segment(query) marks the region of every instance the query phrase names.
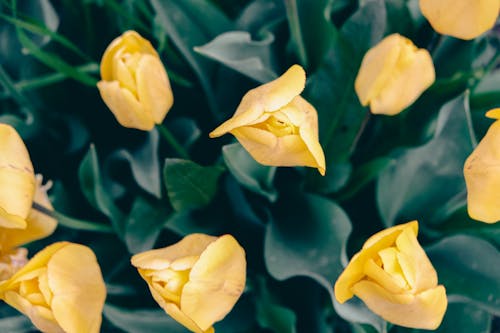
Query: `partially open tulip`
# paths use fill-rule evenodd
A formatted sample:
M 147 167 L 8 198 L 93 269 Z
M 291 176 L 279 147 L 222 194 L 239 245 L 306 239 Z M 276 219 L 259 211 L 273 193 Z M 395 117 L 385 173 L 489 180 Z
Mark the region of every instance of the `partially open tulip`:
M 318 140 L 318 122 L 316 109 L 304 99 L 300 95 L 305 86 L 306 77 L 303 68 L 298 65 L 293 65 L 280 78 L 246 92 L 233 117 L 225 122 L 209 134 L 213 138 L 231 132 L 255 160 L 261 164 L 275 166 L 307 166 L 316 168 L 323 176 L 325 172 L 325 157 Z
M 486 134 L 471 154 L 467 159 L 464 166 L 464 173 L 467 189 L 467 201 L 468 213 L 473 219 L 488 223 L 494 223 L 500 221 L 500 121 L 496 120 L 490 127 Z M 500 108 L 488 112 L 486 116 L 495 119 L 500 119 Z
M 9 125 L 0 123 L 0 227 L 5 228 L 26 228 L 26 221 L 32 206 L 33 197 L 35 192 L 35 176 L 33 166 L 30 159 L 29 154 L 23 141 L 14 128 Z
M 245 285 L 246 273 L 246 262 L 244 250 L 230 234 L 219 237 L 214 237 L 202 234 L 193 234 L 187 236 L 179 242 L 166 248 L 153 250 L 134 255 L 131 260 L 133 264 L 147 283 L 154 299 L 168 314 L 191 331 L 198 333 L 214 332 L 212 324 L 221 320 L 230 312 L 242 293 Z
M 33 324 L 42 332 L 99 333 L 102 319 L 102 314 L 106 293 L 105 287 L 100 268 L 93 252 L 87 246 L 65 242 L 60 242 L 50 245 L 38 253 L 21 269 L 8 280 L 0 283 L 0 298 L 10 305 L 30 318 Z
M 405 224 L 392 227 L 375 234 L 366 241 L 360 252 L 354 255 L 348 265 L 335 283 L 335 297 L 340 303 L 344 303 L 355 295 L 361 299 L 374 312 L 386 320 L 401 326 L 426 329 L 435 329 L 440 325 L 447 307 L 447 299 L 445 289 L 442 285 L 438 285 L 437 274 L 431 263 L 416 238 L 418 231 L 418 222 L 414 221 Z
M 55 230 L 57 226 L 57 220 L 47 215 L 40 212 L 32 208 L 26 220 L 27 224 L 25 229 L 1 228 L 0 226 L 0 253 L 4 253 L 24 244 L 40 239 L 44 238 L 52 234 Z M 47 189 L 52 184 L 42 185 L 42 176 L 38 173 L 36 176 L 36 189 L 34 198 L 34 202 L 50 210 L 54 209 L 53 208 L 47 196 Z
M 480 35 L 493 27 L 500 11 L 500 0 L 420 0 L 419 5 L 423 15 L 437 32 L 447 35 L 466 40 L 472 39 Z
M 122 126 L 142 130 L 151 130 L 155 124 L 161 124 L 173 103 L 173 95 L 166 71 L 156 51 L 149 42 L 134 31 L 128 31 L 110 43 L 103 56 L 100 68 L 102 80 L 98 82 L 97 86 L 104 101 Z
M 427 50 L 418 48 L 408 39 L 398 34 L 393 34 L 388 36 L 368 51 L 365 55 L 355 81 L 355 90 L 362 105 L 370 107 L 370 111 L 374 114 L 396 115 L 412 104 L 435 80 L 435 71 L 431 56 Z

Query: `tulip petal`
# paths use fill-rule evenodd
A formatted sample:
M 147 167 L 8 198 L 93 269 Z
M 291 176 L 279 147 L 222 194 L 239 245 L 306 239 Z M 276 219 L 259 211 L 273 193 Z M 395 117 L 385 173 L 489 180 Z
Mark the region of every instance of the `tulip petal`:
M 189 280 L 185 285 L 182 293 L 180 309 L 200 327 L 204 330 L 209 329 L 215 322 L 220 320 L 226 316 L 235 304 L 242 293 L 245 285 L 246 273 L 246 266 L 245 253 L 243 249 L 231 235 L 225 235 L 220 237 L 208 246 L 190 272 Z
M 118 81 L 99 81 L 97 85 L 102 98 L 106 104 L 115 116 L 117 120 L 122 126 L 130 128 L 135 128 L 143 130 L 151 130 L 155 125 L 152 115 L 144 110 L 144 107 L 140 104 L 132 93 L 128 90 L 120 87 Z
M 24 142 L 14 128 L 9 125 L 4 124 L 0 124 L 0 184 L 3 184 L 0 188 L 0 227 L 11 228 L 25 228 L 27 224 L 25 220 L 31 208 L 35 189 L 35 178 L 32 164 Z
M 373 282 L 364 280 L 357 283 L 352 287 L 353 292 L 375 313 L 388 321 L 401 326 L 425 329 L 436 329 L 440 324 L 446 310 L 447 302 L 445 288 L 441 285 L 423 292 L 415 295 L 409 294 L 392 294 L 380 286 Z
M 489 110 L 485 115 L 486 117 L 494 119 L 500 119 L 500 108 L 494 108 L 496 109 Z
M 464 176 L 467 188 L 467 202 L 468 212 L 471 218 L 488 223 L 494 223 L 500 220 L 500 191 L 500 153 L 500 122 L 496 121 L 490 127 L 486 134 L 467 159 L 464 165 Z M 489 115 L 495 115 L 496 109 Z
M 159 58 L 151 55 L 144 55 L 141 58 L 137 67 L 136 76 L 137 91 L 139 102 L 145 110 L 149 110 L 155 123 L 161 123 L 172 106 L 174 99 L 169 80 L 164 67 Z
M 51 307 L 55 317 L 60 326 L 67 332 L 81 332 L 96 333 L 100 331 L 102 316 L 102 312 L 106 295 L 106 291 L 101 271 L 94 254 L 88 247 L 81 245 L 68 243 L 53 255 L 49 261 L 47 266 L 48 282 L 53 295 Z
M 199 256 L 206 249 L 208 245 L 215 241 L 217 237 L 205 235 L 206 234 L 190 234 L 177 243 L 162 249 L 151 250 L 134 255 L 131 259 L 132 266 L 142 269 L 149 269 L 160 270 L 168 268 L 175 261 L 184 257 Z
M 432 0 L 420 0 L 419 5 L 423 15 L 437 32 L 466 40 L 472 39 L 480 35 L 493 27 L 497 18 L 500 8 L 500 1 L 496 0 L 442 0 L 438 1 Z

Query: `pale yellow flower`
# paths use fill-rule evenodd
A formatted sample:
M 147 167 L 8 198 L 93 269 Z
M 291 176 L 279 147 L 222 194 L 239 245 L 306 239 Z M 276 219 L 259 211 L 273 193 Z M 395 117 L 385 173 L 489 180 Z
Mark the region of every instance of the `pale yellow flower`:
M 396 115 L 412 104 L 435 80 L 435 71 L 431 56 L 427 50 L 418 48 L 408 39 L 398 34 L 393 34 L 388 36 L 368 51 L 365 55 L 355 81 L 355 90 L 362 105 L 370 107 L 370 111 L 375 114 Z
M 355 295 L 361 299 L 372 311 L 388 321 L 401 326 L 426 329 L 435 329 L 440 325 L 447 307 L 447 300 L 445 288 L 438 284 L 437 273 L 416 238 L 418 231 L 418 222 L 414 221 L 386 229 L 374 235 L 367 240 L 360 251 L 352 257 L 349 263 L 336 282 L 334 287 L 336 299 L 342 304 Z
M 165 248 L 147 251 L 133 256 L 131 261 L 147 283 L 154 299 L 168 314 L 191 331 L 198 333 L 214 332 L 213 327 L 214 323 L 221 320 L 230 312 L 242 293 L 245 286 L 246 274 L 246 262 L 244 250 L 230 234 L 219 237 L 214 237 L 202 234 L 190 234 L 177 243 Z
M 100 66 L 102 80 L 97 85 L 102 98 L 122 126 L 142 130 L 151 130 L 155 124 L 161 124 L 173 104 L 173 95 L 167 73 L 156 51 L 149 42 L 134 31 L 128 31 L 112 41 L 104 53 Z
M 25 266 L 28 261 L 27 257 L 28 251 L 24 248 L 18 248 L 6 251 L 0 252 L 0 282 L 8 279 L 23 267 Z
M 270 82 L 249 91 L 244 95 L 233 117 L 225 122 L 209 134 L 213 138 L 229 133 L 233 134 L 254 159 L 261 164 L 273 166 L 307 166 L 316 168 L 323 176 L 325 172 L 325 159 L 323 151 L 318 139 L 318 121 L 316 109 L 300 95 L 305 86 L 306 77 L 303 68 L 298 65 L 294 65 L 280 77 Z
M 0 227 L 7 228 L 26 228 L 26 220 L 31 209 L 33 197 L 35 192 L 35 176 L 33 166 L 31 162 L 29 154 L 23 141 L 14 128 L 9 125 L 0 123 Z
M 419 5 L 423 15 L 437 32 L 447 35 L 466 40 L 472 39 L 480 35 L 493 27 L 500 11 L 500 0 L 420 0 Z
M 16 247 L 40 239 L 44 238 L 52 234 L 55 230 L 57 226 L 57 220 L 47 215 L 37 211 L 36 209 L 31 209 L 26 220 L 26 229 L 0 228 L 0 253 L 7 251 L 10 251 Z M 46 192 L 51 183 L 47 185 L 42 185 L 42 176 L 39 174 L 36 175 L 36 189 L 33 201 L 49 210 L 54 210 L 49 200 Z
M 467 202 L 468 212 L 471 217 L 476 220 L 488 223 L 494 223 L 500 221 L 500 121 L 496 120 L 490 127 L 486 134 L 471 154 L 467 159 L 464 166 L 464 173 L 467 189 Z M 500 107 L 489 111 L 486 116 L 495 119 L 500 119 Z
M 58 242 L 47 247 L 34 256 L 29 262 L 8 280 L 0 283 L 0 298 L 10 305 L 30 318 L 32 322 L 40 331 L 54 333 L 62 332 L 71 333 L 98 333 L 100 329 L 102 314 L 106 293 L 105 287 L 100 268 L 93 252 L 87 246 L 65 242 Z

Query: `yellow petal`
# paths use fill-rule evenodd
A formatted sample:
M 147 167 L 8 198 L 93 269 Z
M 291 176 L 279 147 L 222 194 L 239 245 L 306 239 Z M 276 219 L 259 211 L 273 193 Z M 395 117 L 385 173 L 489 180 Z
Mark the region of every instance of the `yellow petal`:
M 215 241 L 217 237 L 210 236 L 203 234 L 190 234 L 177 243 L 165 248 L 147 251 L 134 255 L 131 259 L 132 265 L 138 268 L 160 270 L 168 268 L 175 260 L 187 257 L 198 256 L 206 249 L 209 244 Z
M 364 280 L 357 283 L 352 287 L 353 292 L 375 313 L 390 322 L 401 326 L 425 329 L 435 329 L 440 325 L 447 307 L 447 301 L 445 288 L 441 285 L 418 294 L 393 294 L 371 281 Z
M 500 10 L 500 1 L 496 0 L 442 0 L 438 1 L 434 0 L 420 0 L 420 8 L 423 15 L 437 32 L 466 40 L 472 39 L 480 35 L 493 27 Z
M 485 115 L 486 117 L 494 119 L 500 119 L 500 108 L 494 108 L 496 109 L 489 110 Z
M 184 287 L 181 297 L 181 304 L 180 309 L 202 329 L 207 331 L 213 324 L 213 323 L 222 319 L 230 312 L 242 293 L 245 286 L 246 272 L 246 266 L 245 251 L 231 235 L 224 235 L 209 245 L 201 255 L 198 261 L 191 270 L 189 280 Z
M 4 124 L 0 124 L 0 185 L 0 219 L 0 227 L 11 228 L 25 228 L 26 224 L 25 220 L 31 208 L 33 198 L 35 190 L 35 178 L 32 164 L 24 142 L 14 128 L 9 125 Z
M 467 202 L 469 214 L 473 219 L 488 223 L 494 223 L 500 220 L 500 190 L 500 122 L 496 121 L 490 127 L 486 134 L 471 154 L 467 159 L 464 165 L 464 173 L 467 189 Z
M 291 102 L 293 98 L 299 95 L 303 90 L 305 86 L 305 73 L 302 67 L 298 65 L 293 65 L 280 77 L 270 82 L 249 91 L 245 94 L 233 117 L 218 127 L 209 134 L 211 138 L 215 138 L 242 126 L 247 126 L 253 122 L 265 112 L 269 112 L 276 111 Z
M 391 247 L 404 229 L 411 228 L 415 231 L 418 227 L 418 222 L 413 221 L 408 223 L 389 228 L 375 234 L 368 239 L 363 246 L 362 250 L 354 255 L 344 270 L 338 278 L 335 284 L 334 289 L 335 296 L 338 302 L 343 303 L 354 296 L 351 287 L 365 276 L 364 270 L 366 261 L 377 258 L 379 252 L 383 249 Z
M 373 259 L 368 259 L 365 264 L 364 271 L 367 277 L 371 279 L 391 293 L 402 293 L 405 289 L 405 285 L 403 281 L 403 283 L 390 274 L 375 263 Z
M 67 243 L 64 247 L 60 248 L 50 259 L 47 266 L 48 283 L 53 295 L 51 306 L 55 319 L 66 332 L 99 333 L 102 319 L 102 311 L 106 295 L 106 291 L 100 268 L 93 252 L 88 247 L 77 244 Z
M 141 58 L 137 67 L 136 77 L 139 103 L 142 105 L 145 110 L 151 114 L 154 122 L 158 124 L 162 123 L 167 113 L 173 105 L 173 95 L 168 77 L 164 67 L 159 58 L 151 55 L 144 55 Z
M 197 333 L 203 333 L 208 332 L 210 328 L 206 331 L 202 329 L 188 316 L 179 309 L 178 306 L 172 303 L 166 303 L 165 310 L 171 317 L 191 331 Z
M 152 115 L 144 110 L 144 108 L 130 91 L 120 87 L 118 81 L 99 81 L 97 85 L 102 98 L 105 103 L 115 116 L 118 122 L 123 126 L 129 128 L 134 128 L 142 130 L 151 130 L 155 125 Z
M 0 247 L 3 251 L 14 248 L 33 241 L 47 237 L 53 233 L 57 226 L 57 220 L 45 214 L 41 213 L 36 210 L 32 209 L 28 215 L 26 229 L 10 229 L 0 228 Z M 46 189 L 42 184 L 42 179 L 41 175 L 36 175 L 36 189 L 34 201 L 42 206 L 51 210 L 53 208 L 47 196 Z

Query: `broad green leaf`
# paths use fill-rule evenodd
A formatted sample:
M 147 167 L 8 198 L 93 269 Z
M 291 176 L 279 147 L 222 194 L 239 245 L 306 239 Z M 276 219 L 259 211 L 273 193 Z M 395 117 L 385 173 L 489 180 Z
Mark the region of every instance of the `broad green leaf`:
M 143 309 L 139 310 L 135 309 L 128 309 L 109 304 L 104 306 L 103 314 L 113 325 L 128 333 L 166 333 L 188 333 L 189 331 L 174 320 L 161 309 Z
M 28 318 L 23 315 L 17 315 L 10 317 L 5 317 L 0 319 L 0 328 L 3 332 L 14 333 L 26 333 L 33 332 L 35 328 Z
M 426 251 L 438 274 L 439 282 L 446 287 L 448 298 L 451 301 L 467 302 L 475 305 L 488 312 L 497 316 L 500 315 L 500 255 L 499 250 L 486 241 L 475 237 L 464 235 L 457 235 L 445 238 L 436 244 L 429 247 Z
M 374 313 L 357 297 L 353 297 L 353 298 L 341 305 L 336 299 L 333 299 L 333 303 L 336 313 L 344 319 L 350 322 L 369 325 L 379 333 L 387 333 L 387 323 L 380 317 Z
M 319 196 L 309 194 L 297 193 L 281 197 L 277 202 L 273 215 L 272 222 L 268 225 L 265 238 L 264 253 L 266 266 L 270 274 L 278 280 L 284 280 L 296 276 L 307 276 L 312 278 L 325 288 L 333 296 L 333 284 L 342 270 L 341 259 L 344 253 L 348 236 L 351 230 L 351 225 L 348 217 L 342 209 L 335 203 Z
M 207 205 L 211 202 L 217 191 L 218 180 L 225 169 L 219 166 L 201 166 L 191 161 L 187 160 L 172 158 L 166 158 L 163 172 L 165 184 L 170 202 L 176 211 L 180 211 L 200 208 Z
M 207 0 L 187 0 L 183 1 L 169 0 L 150 0 L 152 6 L 156 14 L 155 19 L 155 23 L 165 32 L 182 54 L 196 74 L 205 93 L 211 110 L 215 119 L 219 120 L 218 108 L 210 81 L 213 74 L 213 64 L 208 60 L 195 52 L 193 48 L 205 44 L 220 34 L 224 32 L 232 29 L 232 24 L 220 10 Z
M 163 228 L 168 217 L 169 210 L 164 202 L 145 198 L 146 197 L 139 196 L 134 201 L 130 212 L 126 220 L 125 233 L 124 239 L 128 249 L 133 254 L 145 251 L 152 249 L 160 233 Z
M 273 185 L 274 177 L 276 171 L 276 167 L 271 167 L 262 165 L 255 161 L 245 149 L 238 143 L 234 143 L 229 145 L 225 145 L 222 149 L 222 154 L 226 165 L 231 173 L 242 186 L 253 192 L 263 195 L 271 201 L 275 201 L 277 197 L 277 192 Z
M 156 131 L 148 131 L 146 139 L 140 146 L 133 150 L 120 149 L 109 157 L 108 162 L 114 162 L 123 161 L 128 164 L 135 180 L 140 187 L 157 198 L 161 198 L 161 184 L 158 180 L 160 177 L 160 164 L 158 156 L 159 138 L 159 133 Z
M 240 31 L 232 31 L 221 34 L 205 45 L 194 48 L 197 52 L 207 57 L 223 64 L 261 83 L 269 82 L 277 77 L 276 73 L 272 70 L 271 51 L 270 47 L 275 38 L 269 32 L 263 40 L 252 40 L 251 36 L 248 32 Z
M 334 30 L 333 25 L 330 21 L 329 0 L 317 0 L 313 1 L 307 0 L 284 0 L 285 4 L 292 44 L 292 49 L 296 51 L 300 63 L 309 70 L 314 70 L 320 65 L 326 52 L 331 45 L 334 34 Z
M 97 153 L 94 145 L 91 145 L 88 152 L 80 164 L 78 172 L 81 189 L 86 198 L 93 207 L 109 218 L 116 232 L 120 237 L 123 236 L 124 228 L 124 215 L 114 203 L 112 198 L 103 185 L 99 165 Z
M 286 19 L 286 13 L 284 3 L 282 0 L 254 0 L 243 9 L 236 21 L 236 28 L 250 32 L 252 35 L 261 36 L 268 33 L 276 24 Z
M 451 302 L 448 305 L 443 321 L 437 330 L 434 331 L 437 333 L 490 333 L 492 316 L 487 312 L 471 304 Z M 430 331 L 420 330 L 417 332 L 425 333 Z
M 498 107 L 500 100 L 500 69 L 497 69 L 484 77 L 477 86 L 472 93 L 471 98 L 471 106 L 474 108 L 489 108 Z
M 432 221 L 430 217 L 458 193 L 465 190 L 465 182 L 463 178 L 463 164 L 473 148 L 473 135 L 471 131 L 470 117 L 468 103 L 468 94 L 463 94 L 443 106 L 440 110 L 436 125 L 434 137 L 427 143 L 419 147 L 400 150 L 393 154 L 391 163 L 379 176 L 377 180 L 377 203 L 382 219 L 388 227 L 398 222 L 418 219 L 425 223 L 438 223 L 443 221 Z

